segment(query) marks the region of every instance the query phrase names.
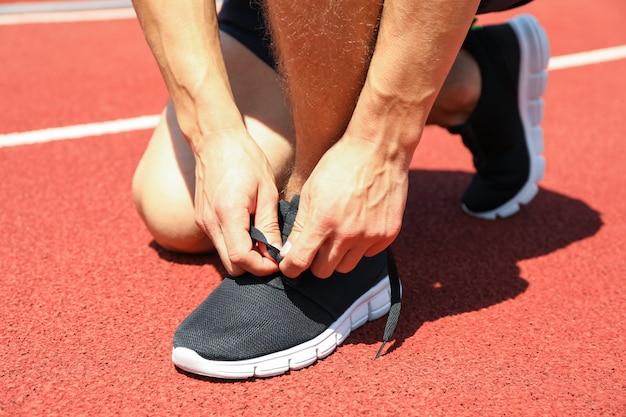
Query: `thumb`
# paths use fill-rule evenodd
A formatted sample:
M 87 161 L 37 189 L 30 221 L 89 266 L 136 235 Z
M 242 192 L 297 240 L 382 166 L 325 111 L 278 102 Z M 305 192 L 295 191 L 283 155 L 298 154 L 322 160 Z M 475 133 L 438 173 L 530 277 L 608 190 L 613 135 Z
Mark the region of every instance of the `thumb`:
M 278 200 L 277 193 L 273 197 L 271 192 L 266 195 L 262 195 L 260 193 L 257 200 L 257 205 L 254 217 L 254 226 L 262 232 L 268 243 L 275 247 L 280 249 L 282 246 L 282 240 L 281 233 L 278 221 Z M 265 256 L 267 256 L 266 250 L 263 250 Z
M 319 249 L 325 240 L 323 235 L 312 225 L 308 222 L 308 214 L 305 206 L 301 204 L 297 214 L 290 234 L 281 252 L 284 259 L 280 264 L 280 268 L 283 274 L 288 277 L 293 278 L 297 277 L 310 267 Z
M 302 267 L 293 265 L 293 260 L 288 255 L 291 251 L 294 243 L 297 242 L 299 237 L 301 233 L 301 229 L 298 222 L 295 222 L 291 231 L 287 239 L 280 252 L 280 255 L 283 260 L 280 264 L 280 268 L 283 273 L 287 276 L 293 278 L 297 277 L 302 271 Z M 302 214 L 298 213 L 298 217 Z
M 291 229 L 289 230 L 289 234 L 285 243 L 282 247 L 281 253 L 280 253 L 283 258 L 289 253 L 293 245 L 298 239 L 303 230 L 302 226 L 306 217 L 307 213 L 307 209 L 306 204 L 300 204 L 301 198 L 297 195 L 291 200 L 296 202 L 297 213 L 296 211 L 295 216 L 285 220 L 290 223 Z

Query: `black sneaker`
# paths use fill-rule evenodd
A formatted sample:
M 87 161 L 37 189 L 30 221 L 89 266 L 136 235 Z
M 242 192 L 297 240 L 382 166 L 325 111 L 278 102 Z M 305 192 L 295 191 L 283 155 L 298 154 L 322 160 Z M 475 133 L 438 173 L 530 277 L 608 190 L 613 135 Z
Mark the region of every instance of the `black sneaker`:
M 482 82 L 482 92 L 476 108 L 466 124 L 450 128 L 449 132 L 461 134 L 464 144 L 471 150 L 477 172 L 462 197 L 462 207 L 465 212 L 474 216 L 486 219 L 504 218 L 515 214 L 522 204 L 530 203 L 538 191 L 537 182 L 543 178 L 546 162 L 541 154 L 543 150 L 543 133 L 539 124 L 543 118 L 543 98 L 548 78 L 546 70 L 549 58 L 549 42 L 546 34 L 535 18 L 529 15 L 521 15 L 502 25 L 471 28 L 463 47 L 475 57 L 481 70 Z
M 293 370 L 303 368 L 330 354 L 344 341 L 351 331 L 390 312 L 383 338 L 384 343 L 390 339 L 398 319 L 400 304 L 400 284 L 393 259 L 388 251 L 369 258 L 365 257 L 352 272 L 345 274 L 336 273 L 327 279 L 320 279 L 307 272 L 295 279 L 286 278 L 279 273 L 264 278 L 248 274 L 238 277 L 228 277 L 181 323 L 174 336 L 172 359 L 177 367 L 195 374 L 219 378 L 238 379 L 275 376 Z M 280 201 L 279 217 L 284 241 L 289 234 L 297 213 L 298 197 L 290 203 Z M 253 227 L 251 234 L 254 239 L 267 244 L 263 235 Z M 278 250 L 270 247 L 271 256 L 278 257 Z

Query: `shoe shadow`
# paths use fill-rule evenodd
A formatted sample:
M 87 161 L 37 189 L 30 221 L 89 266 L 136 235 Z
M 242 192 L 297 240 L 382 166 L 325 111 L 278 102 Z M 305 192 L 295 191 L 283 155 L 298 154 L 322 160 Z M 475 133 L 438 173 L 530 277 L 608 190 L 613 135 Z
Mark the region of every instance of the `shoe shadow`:
M 388 353 L 400 347 L 404 340 L 414 335 L 424 323 L 434 321 L 444 317 L 479 310 L 516 297 L 528 289 L 529 283 L 520 276 L 519 261 L 545 255 L 592 236 L 599 231 L 603 224 L 599 213 L 580 200 L 542 188 L 532 203 L 511 218 L 488 221 L 474 218 L 462 212 L 459 200 L 472 175 L 460 171 L 410 171 L 409 195 L 402 230 L 392 247 L 403 286 L 402 309 L 393 342 L 385 352 Z M 149 244 L 164 261 L 189 265 L 213 265 L 222 276 L 226 273 L 217 254 L 199 255 L 180 254 L 164 249 L 154 241 Z M 344 344 L 380 344 L 385 323 L 383 319 L 357 329 Z
M 415 334 L 424 322 L 431 322 L 443 317 L 479 310 L 516 297 L 528 289 L 529 283 L 520 276 L 519 261 L 542 256 L 594 235 L 603 225 L 599 213 L 580 200 L 541 188 L 532 203 L 510 218 L 491 221 L 474 218 L 462 212 L 459 199 L 464 189 L 470 182 L 471 174 L 460 172 L 432 171 L 411 171 L 409 195 L 402 232 L 392 246 L 403 286 L 403 303 L 394 343 L 386 352 L 397 349 L 405 339 Z M 379 320 L 374 324 L 365 326 L 354 332 L 346 342 L 353 344 L 375 344 L 381 342 L 384 320 Z
M 160 258 L 167 262 L 185 265 L 211 265 L 215 267 L 221 275 L 225 275 L 226 272 L 217 254 L 216 253 L 196 254 L 191 254 L 171 251 L 160 246 L 156 241 L 152 240 L 148 246 L 157 253 Z

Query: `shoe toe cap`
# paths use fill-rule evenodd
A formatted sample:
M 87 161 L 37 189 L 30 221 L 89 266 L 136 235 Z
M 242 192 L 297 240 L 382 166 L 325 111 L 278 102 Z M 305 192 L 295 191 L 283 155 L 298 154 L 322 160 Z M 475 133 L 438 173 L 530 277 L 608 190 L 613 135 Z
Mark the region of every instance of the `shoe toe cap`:
M 279 278 L 268 282 L 243 277 L 226 279 L 181 323 L 174 336 L 174 348 L 185 348 L 193 351 L 207 360 L 224 361 L 243 360 L 258 357 L 287 349 L 312 339 L 323 332 L 332 320 L 327 313 L 297 292 L 278 288 L 281 284 Z

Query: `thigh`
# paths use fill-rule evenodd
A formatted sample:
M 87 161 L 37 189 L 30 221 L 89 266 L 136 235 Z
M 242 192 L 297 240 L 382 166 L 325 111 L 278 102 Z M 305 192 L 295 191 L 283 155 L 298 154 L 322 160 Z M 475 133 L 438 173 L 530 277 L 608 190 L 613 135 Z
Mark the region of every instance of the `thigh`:
M 165 109 L 136 170 L 133 182 L 133 193 L 139 212 L 155 237 L 161 230 L 163 235 L 179 235 L 184 240 L 197 233 L 194 217 L 195 158 L 177 123 L 174 110 L 170 103 Z M 273 168 L 278 181 L 283 181 L 292 158 L 293 138 L 290 117 L 281 84 L 275 71 L 240 43 L 227 34 L 222 34 L 222 47 L 234 97 L 250 133 L 264 151 Z
M 293 151 L 294 136 L 291 116 L 281 79 L 276 71 L 238 41 L 229 35 L 222 33 L 222 45 L 232 90 L 237 105 L 243 116 L 249 132 L 262 149 L 272 166 L 278 182 L 282 181 L 290 164 Z
M 222 34 L 222 46 L 233 94 L 251 135 L 264 150 L 278 177 L 283 175 L 282 171 L 288 166 L 292 150 L 293 136 L 290 117 L 283 90 L 276 72 L 238 42 L 226 34 Z M 193 197 L 195 174 L 195 160 L 193 154 L 179 128 L 171 104 L 168 104 L 142 158 L 142 164 L 149 165 L 162 176 L 178 177 L 176 185 L 180 185 L 180 180 L 184 181 L 186 192 Z

